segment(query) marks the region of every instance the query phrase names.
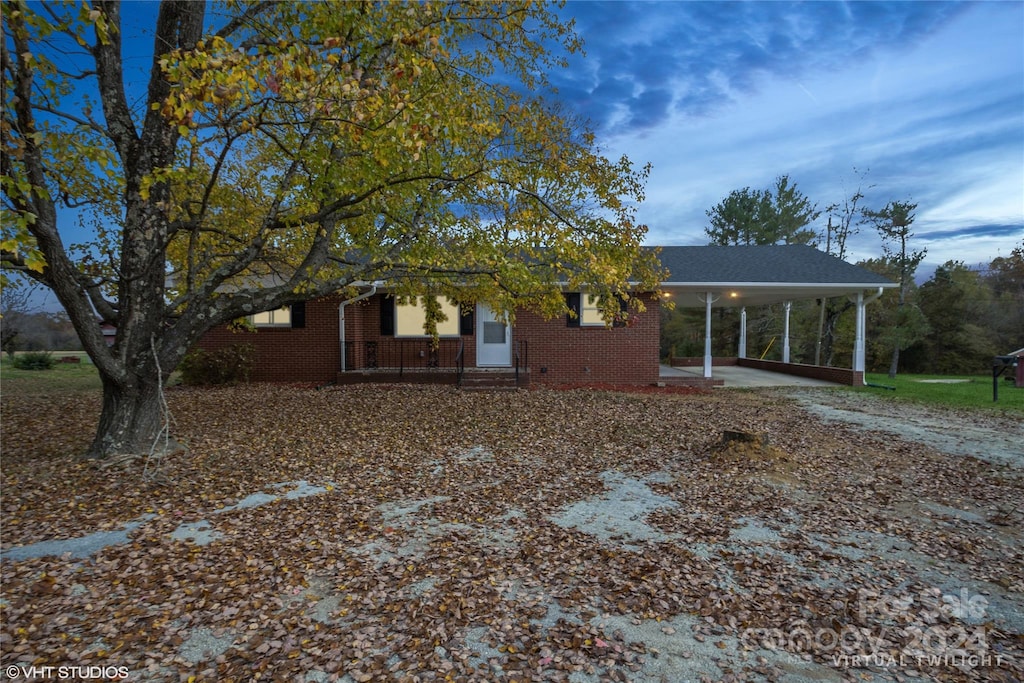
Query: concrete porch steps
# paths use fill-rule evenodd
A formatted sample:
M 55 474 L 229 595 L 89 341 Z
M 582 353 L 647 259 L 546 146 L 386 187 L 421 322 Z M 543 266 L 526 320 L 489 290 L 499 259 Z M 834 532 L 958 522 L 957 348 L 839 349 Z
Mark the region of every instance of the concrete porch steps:
M 383 368 L 338 372 L 337 377 L 337 385 L 344 385 L 367 383 L 426 383 L 455 385 L 459 379 L 455 368 L 409 369 L 402 371 L 392 368 Z M 507 391 L 528 387 L 530 376 L 526 368 L 520 369 L 518 384 L 515 369 L 495 368 L 466 368 L 463 375 L 461 388 L 470 391 Z
M 475 370 L 467 369 L 463 375 L 461 389 L 465 391 L 514 391 L 525 385 L 527 377 L 526 373 L 520 372 L 520 382 L 517 382 L 515 371 Z

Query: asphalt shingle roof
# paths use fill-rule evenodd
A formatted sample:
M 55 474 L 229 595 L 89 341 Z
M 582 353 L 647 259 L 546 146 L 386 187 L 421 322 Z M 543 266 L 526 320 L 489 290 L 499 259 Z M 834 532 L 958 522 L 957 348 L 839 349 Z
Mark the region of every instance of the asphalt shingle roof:
M 749 283 L 860 284 L 866 286 L 891 286 L 892 282 L 887 278 L 806 245 L 758 245 L 754 246 L 663 246 L 659 255 L 662 264 L 669 272 L 662 281 L 668 283 Z

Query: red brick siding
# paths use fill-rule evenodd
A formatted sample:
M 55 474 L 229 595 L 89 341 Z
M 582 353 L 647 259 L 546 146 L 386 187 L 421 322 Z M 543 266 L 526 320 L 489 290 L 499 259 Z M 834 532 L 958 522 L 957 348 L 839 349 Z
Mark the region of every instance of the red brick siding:
M 562 384 L 588 382 L 632 384 L 651 384 L 658 381 L 660 320 L 659 303 L 655 297 L 648 297 L 646 312 L 635 315 L 629 326 L 610 329 L 602 327 L 568 327 L 564 316 L 548 321 L 528 311 L 518 311 L 512 335 L 513 342 L 525 341 L 531 382 Z M 197 346 L 210 350 L 237 343 L 252 343 L 257 349 L 252 381 L 286 381 L 325 382 L 334 381 L 340 368 L 339 317 L 340 296 L 330 296 L 306 303 L 305 328 L 259 328 L 256 333 L 233 333 L 223 326 L 206 334 Z M 384 357 L 385 344 L 394 338 L 380 336 L 380 310 L 385 298 L 379 294 L 346 307 L 346 339 L 351 348 L 349 360 L 354 368 L 366 367 L 366 341 L 379 341 L 378 363 L 392 365 L 396 356 Z M 463 336 L 466 368 L 476 367 L 476 343 L 474 334 Z M 406 347 L 406 368 L 420 363 L 419 349 L 410 344 Z
M 530 312 L 523 311 L 517 312 L 513 340 L 526 340 L 531 384 L 542 383 L 558 384 L 567 383 L 584 383 L 653 384 L 659 381 L 660 305 L 656 297 L 646 296 L 646 312 L 636 314 L 628 326 L 609 329 L 604 327 L 568 327 L 564 316 L 547 321 Z
M 232 332 L 224 326 L 209 331 L 196 346 L 210 350 L 241 343 L 249 343 L 256 347 L 255 361 L 251 377 L 252 381 L 292 382 L 325 382 L 334 380 L 340 364 L 338 313 L 339 297 L 329 296 L 306 303 L 305 328 L 259 327 L 256 332 Z

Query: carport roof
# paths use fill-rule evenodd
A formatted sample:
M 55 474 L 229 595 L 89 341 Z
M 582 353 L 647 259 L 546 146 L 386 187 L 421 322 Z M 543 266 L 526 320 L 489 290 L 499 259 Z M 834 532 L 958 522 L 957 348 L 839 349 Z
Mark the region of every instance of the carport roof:
M 662 246 L 658 257 L 667 271 L 661 289 L 673 297 L 679 307 L 705 306 L 704 297 L 706 291 L 717 297 L 713 307 L 748 306 L 803 299 L 835 297 L 899 286 L 887 278 L 806 245 L 746 245 L 742 246 Z

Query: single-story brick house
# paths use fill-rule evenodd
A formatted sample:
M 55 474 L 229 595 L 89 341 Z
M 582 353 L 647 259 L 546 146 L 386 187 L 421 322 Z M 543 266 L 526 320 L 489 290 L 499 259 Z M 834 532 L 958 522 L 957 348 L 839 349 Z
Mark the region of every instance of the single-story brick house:
M 359 297 L 328 296 L 251 316 L 257 332 L 243 337 L 223 326 L 206 334 L 198 346 L 209 350 L 243 341 L 256 347 L 253 381 L 317 382 L 400 381 L 459 382 L 502 379 L 514 383 L 579 383 L 654 384 L 662 381 L 659 355 L 660 301 L 655 293 L 638 293 L 645 299 L 646 311 L 631 315 L 626 323 L 606 328 L 594 301 L 584 292 L 565 292 L 567 304 L 576 314 L 548 321 L 527 310 L 516 311 L 514 325 L 507 325 L 483 304 L 467 312 L 445 301 L 441 304 L 449 320 L 438 325 L 439 341 L 435 346 L 423 331 L 424 313 L 420 302 L 401 302 L 390 295 L 384 283 L 367 283 Z M 661 284 L 662 296 L 673 298 L 679 307 L 700 306 L 708 311 L 704 378 L 711 379 L 710 336 L 712 307 L 744 307 L 795 300 L 847 296 L 857 303 L 857 341 L 848 383 L 863 384 L 864 358 L 864 306 L 888 288 L 898 286 L 885 278 L 805 245 L 662 247 L 659 256 L 668 276 Z M 745 357 L 745 329 L 741 329 L 739 358 Z M 788 335 L 783 360 L 788 363 Z

